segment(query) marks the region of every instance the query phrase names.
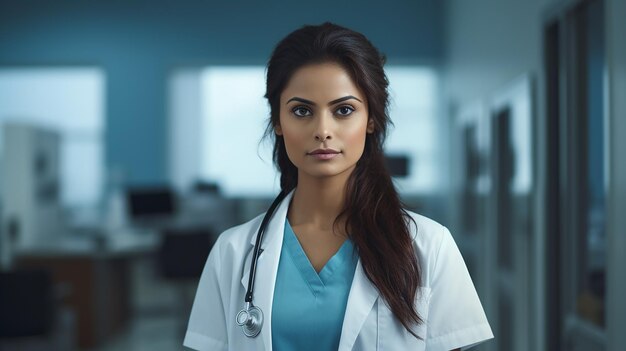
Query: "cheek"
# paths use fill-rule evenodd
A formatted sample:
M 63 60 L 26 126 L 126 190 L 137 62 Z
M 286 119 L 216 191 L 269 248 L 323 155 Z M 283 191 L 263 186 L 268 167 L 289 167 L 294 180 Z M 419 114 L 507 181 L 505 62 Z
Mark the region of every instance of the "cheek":
M 288 124 L 284 124 L 282 130 L 283 138 L 284 138 L 286 142 L 292 143 L 302 138 L 301 133 L 302 135 L 302 131 Z
M 304 138 L 301 131 L 296 128 L 292 128 L 288 125 L 283 125 L 282 132 L 282 136 L 284 141 L 287 154 L 290 158 L 300 155 L 300 150 L 302 149 L 302 145 Z
M 295 137 L 291 134 L 284 134 L 284 140 L 287 153 L 290 155 L 295 151 L 294 149 L 298 147 L 297 143 L 298 139 L 299 138 Z
M 365 143 L 366 137 L 366 126 L 358 126 L 348 133 L 344 134 L 344 139 L 347 145 L 351 145 L 354 152 L 362 152 L 362 149 Z

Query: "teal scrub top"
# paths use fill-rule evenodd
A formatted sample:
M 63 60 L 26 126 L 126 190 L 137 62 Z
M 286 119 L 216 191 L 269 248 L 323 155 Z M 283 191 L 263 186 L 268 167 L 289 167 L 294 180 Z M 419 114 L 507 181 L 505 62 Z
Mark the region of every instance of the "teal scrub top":
M 351 285 L 358 260 L 353 243 L 348 238 L 329 260 L 318 274 L 307 257 L 290 225 L 286 219 L 273 299 L 271 323 L 273 349 L 279 351 L 284 350 L 315 351 L 334 350 L 338 349 L 343 321 Z

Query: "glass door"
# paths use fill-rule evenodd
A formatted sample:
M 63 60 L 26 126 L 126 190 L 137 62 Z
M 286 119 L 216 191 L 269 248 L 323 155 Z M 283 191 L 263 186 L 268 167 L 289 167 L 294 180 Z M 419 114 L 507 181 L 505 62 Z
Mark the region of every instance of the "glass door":
M 548 152 L 547 165 L 549 181 L 547 195 L 548 216 L 547 231 L 550 235 L 547 242 L 548 260 L 547 289 L 548 305 L 549 350 L 606 350 L 605 288 L 606 284 L 606 191 L 607 187 L 606 128 L 606 67 L 604 37 L 604 5 L 602 0 L 588 1 L 580 1 L 570 7 L 561 10 L 555 18 L 547 23 L 544 33 L 546 59 Z
M 494 278 L 492 285 L 494 290 L 491 302 L 496 312 L 490 317 L 494 320 L 497 350 L 513 350 L 518 351 L 529 350 L 533 338 L 531 325 L 534 288 L 530 282 L 533 269 L 531 255 L 534 246 L 532 224 L 531 207 L 534 191 L 532 172 L 532 82 L 529 76 L 525 75 L 497 92 L 491 100 L 489 125 L 490 135 L 489 157 L 490 181 L 492 188 L 489 204 L 488 219 L 491 251 L 497 253 L 492 259 L 490 271 Z

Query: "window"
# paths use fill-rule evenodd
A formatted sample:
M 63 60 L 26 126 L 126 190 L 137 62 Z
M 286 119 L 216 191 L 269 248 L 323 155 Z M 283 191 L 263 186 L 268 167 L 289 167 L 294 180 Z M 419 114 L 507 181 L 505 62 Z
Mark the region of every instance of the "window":
M 424 67 L 406 66 L 391 66 L 385 68 L 389 80 L 390 102 L 389 114 L 395 127 L 391 129 L 385 147 L 385 152 L 389 154 L 403 154 L 409 156 L 409 174 L 406 178 L 396 179 L 396 183 L 403 194 L 425 194 L 434 192 L 441 187 L 440 181 L 443 171 L 439 166 L 441 149 L 440 127 L 437 121 L 437 107 L 438 77 L 433 69 Z
M 20 67 L 10 68 L 0 68 L 0 124 L 10 121 L 44 126 L 57 130 L 61 137 L 61 200 L 64 205 L 73 207 L 94 206 L 100 199 L 102 188 L 103 160 L 104 100 L 105 76 L 101 69 L 93 67 L 49 67 L 33 68 Z
M 203 153 L 201 174 L 203 178 L 217 181 L 226 194 L 236 196 L 255 196 L 278 192 L 280 176 L 274 169 L 272 161 L 272 146 L 268 140 L 259 145 L 269 114 L 269 108 L 264 98 L 265 88 L 265 80 L 264 67 L 210 67 L 202 71 L 202 129 L 203 133 L 202 146 Z

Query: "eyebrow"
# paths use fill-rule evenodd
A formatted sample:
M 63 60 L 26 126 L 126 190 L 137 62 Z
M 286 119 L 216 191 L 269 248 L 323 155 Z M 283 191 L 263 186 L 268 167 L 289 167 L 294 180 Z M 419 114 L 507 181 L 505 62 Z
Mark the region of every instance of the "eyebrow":
M 347 100 L 354 99 L 362 103 L 362 101 L 354 96 L 350 95 L 343 97 L 332 101 L 328 103 L 328 106 L 330 106 Z M 292 101 L 297 101 L 314 106 L 318 105 L 315 102 L 305 99 L 298 97 L 294 97 L 290 99 L 285 103 L 287 104 Z

